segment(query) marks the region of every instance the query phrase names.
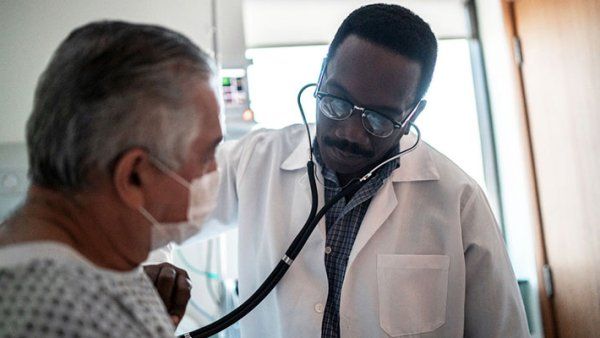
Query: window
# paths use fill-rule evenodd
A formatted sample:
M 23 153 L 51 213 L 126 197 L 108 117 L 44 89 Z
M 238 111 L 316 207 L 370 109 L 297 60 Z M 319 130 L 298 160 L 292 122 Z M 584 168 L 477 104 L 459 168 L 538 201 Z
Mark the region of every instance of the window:
M 426 97 L 428 105 L 417 121 L 424 140 L 443 153 L 456 163 L 481 185 L 485 186 L 482 152 L 468 39 L 451 39 L 439 41 L 438 61 L 430 89 Z M 296 102 L 296 98 L 300 88 L 307 83 L 316 82 L 323 59 L 327 52 L 327 46 L 312 46 L 264 48 L 248 49 L 247 58 L 252 60 L 252 64 L 248 69 L 250 104 L 254 112 L 258 127 L 269 128 L 279 128 L 296 123 L 302 123 Z M 315 104 L 305 104 L 304 108 L 309 122 L 315 122 Z

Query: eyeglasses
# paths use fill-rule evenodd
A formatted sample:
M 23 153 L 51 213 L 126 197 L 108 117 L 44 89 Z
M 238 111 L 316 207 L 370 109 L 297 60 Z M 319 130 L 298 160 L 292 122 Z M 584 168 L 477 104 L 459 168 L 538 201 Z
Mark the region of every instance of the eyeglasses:
M 362 107 L 356 105 L 350 101 L 328 93 L 318 91 L 316 94 L 318 101 L 318 108 L 323 115 L 333 120 L 339 121 L 348 119 L 352 115 L 355 110 L 361 112 L 362 123 L 365 130 L 376 137 L 385 138 L 391 135 L 395 130 L 403 127 L 402 123 L 396 121 L 382 113 Z

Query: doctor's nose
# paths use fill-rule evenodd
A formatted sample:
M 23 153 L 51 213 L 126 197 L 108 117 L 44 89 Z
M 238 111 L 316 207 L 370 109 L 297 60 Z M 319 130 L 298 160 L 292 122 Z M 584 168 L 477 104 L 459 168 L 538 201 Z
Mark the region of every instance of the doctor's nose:
M 368 146 L 370 143 L 368 132 L 364 129 L 362 121 L 362 111 L 353 108 L 351 116 L 344 120 L 337 121 L 334 132 L 334 135 L 339 139 L 344 139 L 363 146 Z

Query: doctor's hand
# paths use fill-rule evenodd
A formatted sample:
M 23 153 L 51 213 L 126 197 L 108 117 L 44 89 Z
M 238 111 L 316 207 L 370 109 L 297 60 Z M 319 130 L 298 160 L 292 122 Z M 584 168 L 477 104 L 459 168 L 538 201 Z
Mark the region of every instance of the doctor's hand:
M 179 324 L 185 312 L 186 307 L 191 295 L 191 282 L 186 271 L 168 263 L 163 263 L 154 265 L 145 265 L 144 270 L 154 285 L 164 303 L 167 310 L 175 327 Z

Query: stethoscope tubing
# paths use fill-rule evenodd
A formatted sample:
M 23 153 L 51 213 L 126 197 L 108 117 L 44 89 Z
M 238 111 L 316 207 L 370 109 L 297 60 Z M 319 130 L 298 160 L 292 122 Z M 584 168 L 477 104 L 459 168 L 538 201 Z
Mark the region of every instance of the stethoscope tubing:
M 358 180 L 353 182 L 339 192 L 317 212 L 318 197 L 314 169 L 314 162 L 310 161 L 307 164 L 307 168 L 311 190 L 312 200 L 311 211 L 308 218 L 300 232 L 297 235 L 280 261 L 270 274 L 255 292 L 243 303 L 235 309 L 218 320 L 197 330 L 185 334 L 179 337 L 198 338 L 202 338 L 209 337 L 224 330 L 238 321 L 254 309 L 267 296 L 283 277 L 291 265 L 306 243 L 315 228 L 329 209 L 342 198 L 357 191 L 365 184 L 367 180 Z

